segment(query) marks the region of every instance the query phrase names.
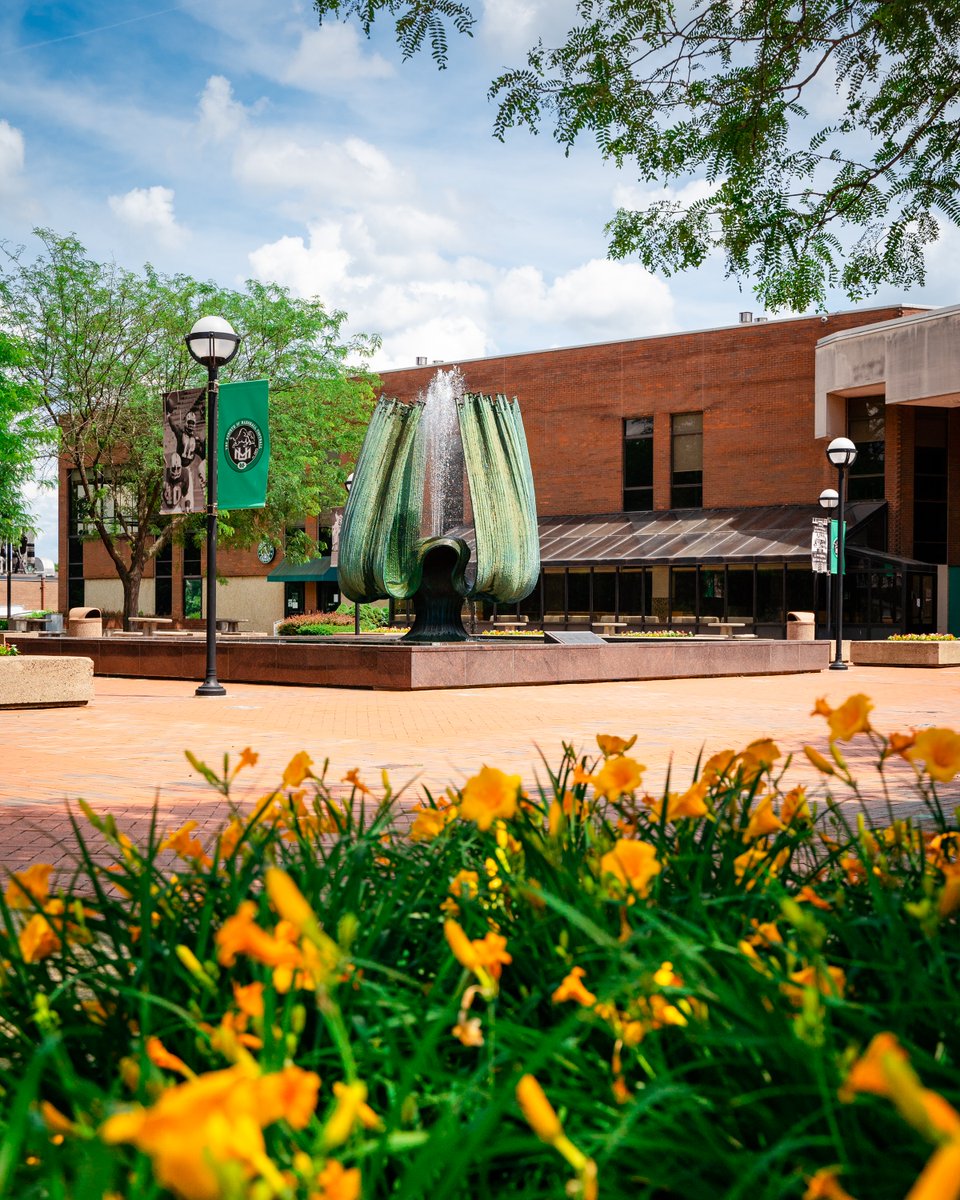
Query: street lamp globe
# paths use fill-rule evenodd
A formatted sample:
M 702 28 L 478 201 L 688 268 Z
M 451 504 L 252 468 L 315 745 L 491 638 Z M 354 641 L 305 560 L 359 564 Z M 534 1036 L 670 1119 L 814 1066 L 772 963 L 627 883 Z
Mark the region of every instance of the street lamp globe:
M 836 508 L 839 502 L 839 496 L 837 490 L 832 488 L 828 488 L 823 490 L 820 494 L 819 499 L 819 503 L 822 508 L 829 510 Z
M 208 368 L 219 368 L 232 360 L 238 349 L 240 338 L 225 318 L 214 316 L 203 316 L 196 322 L 185 339 L 189 352 L 195 360 Z
M 854 443 L 848 437 L 839 437 L 832 440 L 825 451 L 830 462 L 836 467 L 842 469 L 852 467 L 857 457 L 857 449 Z

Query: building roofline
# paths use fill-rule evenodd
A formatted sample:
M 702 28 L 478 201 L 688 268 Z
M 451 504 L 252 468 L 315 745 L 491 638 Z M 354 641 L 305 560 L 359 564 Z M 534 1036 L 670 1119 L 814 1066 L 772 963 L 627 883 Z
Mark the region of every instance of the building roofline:
M 837 310 L 831 313 L 817 313 L 767 318 L 744 323 L 732 322 L 728 325 L 712 326 L 594 342 L 542 347 L 519 351 L 495 353 L 468 358 L 458 358 L 431 360 L 427 363 L 378 369 L 376 373 L 381 376 L 416 370 L 429 370 L 433 368 L 458 366 L 495 360 L 525 357 L 536 354 L 584 350 L 676 337 L 693 336 L 732 329 L 749 330 L 757 327 L 768 328 L 790 322 L 819 320 L 824 322 L 831 316 L 876 312 L 894 308 L 920 308 L 924 306 L 893 302 L 864 309 Z M 876 323 L 868 327 L 872 330 L 882 328 L 899 320 L 915 320 L 915 315 Z M 819 341 L 818 345 L 835 337 L 844 336 L 847 331 L 840 331 Z M 934 309 L 938 313 L 944 310 Z M 925 311 L 921 316 L 929 315 Z
M 934 320 L 938 320 L 951 315 L 960 315 L 960 304 L 940 307 L 924 306 L 909 306 L 923 310 L 918 312 L 865 326 L 837 331 L 818 340 L 817 344 L 818 348 L 842 340 L 871 335 L 876 333 Z

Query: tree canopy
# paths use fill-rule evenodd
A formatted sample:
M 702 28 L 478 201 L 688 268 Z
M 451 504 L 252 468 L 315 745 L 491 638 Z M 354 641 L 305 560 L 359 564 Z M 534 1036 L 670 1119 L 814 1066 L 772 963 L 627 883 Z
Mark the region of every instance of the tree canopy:
M 173 538 L 200 527 L 202 516 L 160 517 L 163 482 L 162 418 L 164 393 L 206 384 L 206 372 L 189 354 L 183 338 L 200 315 L 223 315 L 241 335 L 239 354 L 221 373 L 221 380 L 269 379 L 271 456 L 266 508 L 219 514 L 220 539 L 227 545 L 247 546 L 264 537 L 282 544 L 286 526 L 344 502 L 345 462 L 357 455 L 373 400 L 373 380 L 362 364 L 376 344 L 371 338 L 344 339 L 345 312 L 327 310 L 318 299 L 297 299 L 277 284 L 249 281 L 241 292 L 181 275 L 164 277 L 148 266 L 138 273 L 91 259 L 77 238 L 36 229 L 42 250 L 30 260 L 24 248 L 3 245 L 6 261 L 0 265 L 0 308 L 21 349 L 10 371 L 57 434 L 57 451 L 73 478 L 84 527 L 101 539 L 123 585 L 125 615 L 134 615 L 144 566 Z M 300 555 L 313 548 L 301 540 Z
M 5 333 L 0 332 L 0 543 L 19 542 L 24 530 L 32 527 L 32 518 L 25 499 L 25 488 L 34 476 L 39 454 L 51 437 L 38 411 L 38 398 L 34 389 L 16 379 L 16 372 L 23 360 L 23 348 Z
M 602 155 L 653 188 L 701 180 L 689 201 L 672 189 L 638 208 L 621 208 L 607 226 L 612 257 L 638 256 L 647 268 L 667 275 L 701 265 L 711 252 L 721 252 L 729 274 L 752 279 L 757 295 L 768 309 L 823 307 L 832 286 L 857 301 L 889 283 L 902 289 L 925 281 L 925 251 L 938 239 L 942 221 L 960 225 L 956 178 L 960 143 L 960 6 L 953 0 L 699 0 L 679 6 L 670 0 L 576 0 L 577 21 L 560 45 L 535 44 L 522 65 L 495 77 L 488 94 L 499 103 L 493 129 L 498 138 L 517 126 L 534 131 L 552 121 L 554 137 L 567 151 L 582 134 L 593 134 Z M 475 20 L 469 5 L 455 0 L 314 0 L 318 15 L 357 19 L 368 35 L 379 14 L 392 15 L 404 58 L 428 44 L 440 67 L 448 61 L 446 23 L 469 35 Z

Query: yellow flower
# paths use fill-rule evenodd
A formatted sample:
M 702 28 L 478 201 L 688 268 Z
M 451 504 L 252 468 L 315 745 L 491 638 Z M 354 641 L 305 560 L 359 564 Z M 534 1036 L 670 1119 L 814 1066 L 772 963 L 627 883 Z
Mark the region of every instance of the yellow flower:
M 803 748 L 805 754 L 814 767 L 822 773 L 826 775 L 831 775 L 835 774 L 835 768 L 822 754 L 813 747 L 806 744 Z
M 4 896 L 7 906 L 12 909 L 30 909 L 43 906 L 48 898 L 49 879 L 54 867 L 50 864 L 37 863 L 32 865 L 24 871 L 14 873 L 5 891 Z
M 129 1141 L 151 1157 L 157 1182 L 187 1200 L 217 1200 L 222 1194 L 219 1168 L 233 1163 L 246 1177 L 260 1176 L 278 1192 L 285 1186 L 281 1175 L 266 1154 L 261 1127 L 285 1116 L 295 1123 L 302 1117 L 303 1097 L 319 1087 L 318 1078 L 296 1068 L 287 1068 L 280 1086 L 275 1075 L 259 1076 L 251 1066 L 239 1065 L 207 1074 L 165 1090 L 151 1108 L 136 1108 L 111 1116 L 100 1128 L 100 1137 L 109 1144 Z
M 630 739 L 624 739 L 615 735 L 597 734 L 597 743 L 604 757 L 610 757 L 616 755 L 622 755 L 634 745 L 637 739 L 636 733 Z
M 611 875 L 625 888 L 631 888 L 637 895 L 644 896 L 648 894 L 653 877 L 661 871 L 661 865 L 656 856 L 656 850 L 653 845 L 639 840 L 629 839 L 619 839 L 613 849 L 602 857 L 600 865 L 601 877 Z
M 838 708 L 833 709 L 822 699 L 817 701 L 814 714 L 826 716 L 831 732 L 831 741 L 839 740 L 844 741 L 848 740 L 858 733 L 872 731 L 868 715 L 874 706 L 865 694 L 854 694 Z
M 753 782 L 762 772 L 771 768 L 776 759 L 782 756 L 778 746 L 769 738 L 755 740 L 738 755 L 741 775 L 744 783 L 748 784 Z
M 575 965 L 554 992 L 551 999 L 555 1003 L 559 1003 L 569 1000 L 573 1000 L 585 1007 L 590 1007 L 596 1003 L 597 997 L 587 989 L 583 981 L 585 973 L 583 968 Z
M 458 809 L 447 802 L 441 802 L 435 809 L 422 804 L 416 811 L 416 815 L 410 830 L 410 840 L 416 842 L 425 841 L 431 841 L 439 835 L 447 825 L 458 817 Z
M 233 984 L 234 1002 L 241 1013 L 249 1017 L 257 1019 L 263 1017 L 264 1011 L 263 991 L 264 987 L 263 983 L 256 982 L 248 985 Z
M 480 830 L 487 831 L 497 818 L 509 819 L 515 816 L 522 779 L 519 775 L 508 775 L 495 768 L 490 768 L 484 765 L 478 774 L 467 781 L 463 789 L 460 814 L 465 820 L 474 820 Z
M 270 902 L 280 917 L 290 922 L 300 934 L 306 930 L 313 930 L 317 924 L 317 919 L 311 907 L 289 875 L 277 867 L 268 867 L 265 874 L 265 886 Z
M 710 780 L 725 778 L 731 776 L 735 768 L 738 756 L 731 748 L 714 754 L 705 763 L 703 769 L 703 777 Z
M 759 803 L 751 814 L 747 827 L 743 834 L 743 842 L 750 842 L 762 837 L 778 832 L 784 828 L 783 824 L 772 808 L 773 797 L 771 793 L 761 798 Z
M 187 860 L 194 860 L 205 866 L 210 864 L 211 860 L 204 850 L 202 843 L 192 835 L 198 824 L 196 820 L 189 820 L 178 830 L 167 835 L 159 847 L 159 851 L 173 850 L 181 857 Z
M 367 1086 L 359 1080 L 349 1084 L 338 1082 L 333 1085 L 336 1104 L 334 1111 L 328 1118 L 324 1130 L 324 1142 L 327 1148 L 333 1148 L 342 1144 L 348 1139 L 355 1126 L 359 1124 L 368 1129 L 380 1128 L 381 1124 L 379 1117 L 366 1103 L 367 1093 Z
M 618 799 L 623 793 L 631 792 L 640 786 L 643 771 L 647 768 L 630 757 L 620 755 L 608 759 L 592 779 L 596 793 L 611 801 Z
M 905 1200 L 956 1200 L 960 1195 L 960 1140 L 955 1139 L 942 1144 L 931 1156 L 921 1174 L 915 1182 Z
M 477 898 L 479 886 L 479 876 L 477 872 L 463 869 L 450 881 L 449 892 L 450 896 L 457 900 L 464 899 L 471 900 Z
M 802 823 L 809 824 L 812 819 L 807 800 L 805 789 L 801 785 L 791 789 L 784 797 L 780 817 L 785 826 Z
M 740 883 L 746 880 L 746 889 L 750 890 L 756 885 L 762 874 L 777 874 L 789 858 L 789 849 L 784 849 L 771 859 L 768 850 L 761 846 L 753 846 L 735 859 L 733 864 L 736 882 Z
M 345 1169 L 337 1160 L 328 1160 L 316 1180 L 321 1191 L 311 1193 L 310 1200 L 359 1200 L 361 1193 L 361 1175 L 358 1168 Z
M 960 735 L 948 728 L 930 728 L 917 733 L 913 747 L 904 751 L 904 756 L 913 762 L 923 761 L 929 778 L 942 782 L 949 782 L 960 770 Z
M 245 831 L 245 824 L 236 817 L 232 817 L 219 835 L 218 840 L 219 857 L 222 862 L 233 855 Z
M 524 1116 L 534 1133 L 547 1144 L 554 1144 L 563 1134 L 562 1124 L 538 1082 L 532 1075 L 527 1074 L 520 1079 L 516 1088 L 516 1095 Z
M 313 774 L 310 769 L 313 761 L 304 751 L 299 751 L 290 761 L 283 774 L 283 786 L 289 788 L 298 788 L 305 778 Z
M 44 916 L 36 913 L 19 933 L 18 942 L 24 962 L 29 963 L 35 962 L 47 957 L 59 949 L 61 942 L 57 934 Z
M 694 819 L 710 815 L 710 811 L 704 800 L 710 788 L 710 780 L 704 775 L 684 793 L 669 793 L 667 799 L 666 821 L 682 819 Z M 663 802 L 650 800 L 649 805 L 652 814 L 659 822 L 663 809 Z

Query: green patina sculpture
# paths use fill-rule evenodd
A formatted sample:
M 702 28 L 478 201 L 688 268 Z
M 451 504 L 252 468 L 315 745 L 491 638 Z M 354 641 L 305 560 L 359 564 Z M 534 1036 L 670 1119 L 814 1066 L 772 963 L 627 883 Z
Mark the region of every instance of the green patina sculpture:
M 518 401 L 467 393 L 455 401 L 476 538 L 475 575 L 469 571 L 471 550 L 463 536 L 422 537 L 426 456 L 426 440 L 421 421 L 425 404 L 381 399 L 376 406 L 357 464 L 341 527 L 338 568 L 341 590 L 353 602 L 413 598 L 416 618 L 406 640 L 435 642 L 467 640 L 460 613 L 465 598 L 484 599 L 503 604 L 519 602 L 533 590 L 540 571 L 539 542 L 533 480 Z

